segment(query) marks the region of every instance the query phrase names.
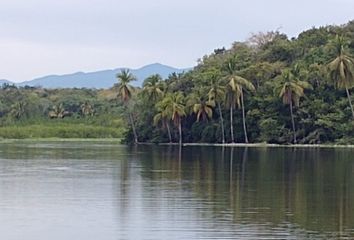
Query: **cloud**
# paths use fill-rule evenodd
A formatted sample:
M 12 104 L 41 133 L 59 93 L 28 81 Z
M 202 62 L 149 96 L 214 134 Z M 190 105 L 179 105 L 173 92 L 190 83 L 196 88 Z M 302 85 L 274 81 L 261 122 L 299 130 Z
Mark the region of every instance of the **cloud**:
M 294 36 L 307 28 L 315 26 L 337 23 L 344 23 L 350 20 L 354 3 L 348 0 L 340 0 L 341 5 L 336 0 L 291 1 L 269 0 L 238 1 L 222 0 L 151 0 L 147 1 L 135 0 L 35 0 L 1 0 L 0 5 L 0 50 L 3 58 L 0 62 L 7 67 L 1 69 L 0 78 L 7 77 L 11 79 L 27 80 L 41 74 L 59 73 L 84 70 L 92 70 L 109 67 L 117 67 L 123 65 L 132 67 L 158 61 L 176 66 L 186 67 L 194 64 L 197 59 L 219 47 L 231 45 L 233 41 L 243 41 L 253 32 L 273 30 L 279 28 L 290 36 Z M 335 14 L 334 9 L 342 14 Z

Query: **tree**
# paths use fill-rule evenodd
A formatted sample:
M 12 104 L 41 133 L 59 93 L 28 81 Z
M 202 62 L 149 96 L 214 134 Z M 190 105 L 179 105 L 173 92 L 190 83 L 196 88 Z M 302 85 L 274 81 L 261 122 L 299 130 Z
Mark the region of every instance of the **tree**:
M 130 112 L 128 108 L 128 104 L 132 97 L 132 93 L 134 89 L 129 83 L 136 80 L 136 77 L 131 73 L 127 70 L 123 69 L 120 73 L 117 74 L 118 86 L 118 96 L 121 100 L 127 109 L 134 136 L 134 141 L 136 145 L 138 142 L 138 137 L 137 135 L 133 117 L 131 112 Z
M 163 99 L 156 104 L 157 113 L 154 117 L 153 122 L 154 120 L 154 125 L 158 125 L 159 121 L 160 122 L 162 123 L 162 127 L 167 129 L 169 140 L 170 143 L 172 143 L 172 139 L 171 132 L 169 124 L 169 116 L 173 115 L 168 111 L 170 110 L 168 107 L 169 102 L 168 101 L 166 97 L 165 99 Z
M 215 104 L 213 101 L 209 101 L 207 97 L 207 94 L 203 94 L 203 92 L 201 91 L 194 91 L 193 93 L 188 96 L 187 105 L 187 107 L 190 107 L 192 111 L 191 112 L 195 113 L 197 117 L 197 121 L 201 121 L 199 120 L 205 121 L 212 118 L 213 110 L 214 106 L 215 108 Z
M 11 107 L 10 114 L 13 118 L 18 119 L 19 119 L 25 114 L 26 110 L 26 103 L 22 101 L 21 101 L 14 103 Z
M 80 109 L 83 116 L 93 116 L 94 112 L 93 106 L 88 102 L 86 101 L 85 103 L 81 104 Z
M 236 67 L 234 58 L 231 58 L 227 63 L 227 69 L 228 73 L 227 80 L 228 78 L 227 91 L 227 101 L 230 108 L 230 116 L 231 132 L 232 142 L 234 142 L 233 131 L 233 108 L 236 106 L 241 107 L 242 111 L 243 126 L 245 139 L 245 142 L 248 143 L 248 139 L 247 132 L 245 115 L 244 100 L 244 88 L 251 91 L 255 91 L 254 85 L 248 80 L 236 74 Z
M 257 47 L 255 48 L 259 49 L 272 42 L 276 37 L 280 35 L 279 31 L 277 29 L 276 31 L 260 32 L 256 33 L 252 33 L 250 38 L 249 38 L 247 42 L 252 46 Z
M 296 130 L 293 111 L 293 108 L 294 104 L 297 108 L 299 105 L 300 98 L 304 96 L 304 89 L 310 89 L 312 88 L 310 84 L 306 82 L 296 79 L 293 73 L 292 73 L 288 70 L 284 70 L 281 76 L 282 82 L 281 88 L 279 93 L 279 97 L 282 98 L 284 104 L 289 105 L 292 125 L 293 135 L 293 141 L 295 145 L 297 143 L 296 134 Z
M 167 107 L 166 111 L 170 114 L 171 119 L 174 123 L 177 128 L 178 126 L 179 138 L 179 144 L 182 145 L 182 119 L 185 115 L 186 117 L 184 101 L 184 97 L 182 92 L 174 92 L 176 93 L 171 93 L 167 94 L 164 101 L 166 101 Z
M 145 80 L 143 84 L 143 89 L 142 93 L 147 96 L 147 98 L 155 103 L 158 99 L 164 95 L 164 84 L 160 75 L 156 74 L 154 75 L 152 75 Z
M 66 117 L 66 116 L 70 116 L 73 114 L 70 112 L 65 110 L 65 109 L 62 103 L 58 105 L 55 105 L 53 106 L 51 111 L 49 111 L 48 116 L 53 119 L 54 118 L 61 118 L 59 119 Z
M 225 99 L 226 104 L 230 111 L 230 130 L 231 142 L 234 143 L 235 143 L 233 125 L 233 110 L 235 109 L 236 105 L 239 105 L 239 96 L 236 94 L 239 94 L 239 91 L 233 91 L 230 85 L 228 83 L 226 90 L 226 101 Z
M 219 74 L 215 73 L 211 73 L 209 78 L 210 82 L 208 94 L 209 100 L 210 101 L 214 102 L 214 105 L 217 105 L 219 114 L 221 128 L 222 136 L 222 142 L 224 145 L 225 141 L 225 136 L 224 123 L 221 106 L 221 103 L 225 97 L 225 86 L 222 85 Z
M 351 110 L 353 119 L 354 119 L 354 111 L 349 90 L 351 88 L 354 86 L 354 59 L 349 55 L 348 55 L 346 51 L 347 43 L 344 37 L 337 35 L 335 39 L 332 43 L 332 45 L 335 49 L 336 53 L 336 58 L 329 63 L 328 66 L 330 77 L 330 79 L 333 83 L 336 88 L 341 89 L 345 89 Z

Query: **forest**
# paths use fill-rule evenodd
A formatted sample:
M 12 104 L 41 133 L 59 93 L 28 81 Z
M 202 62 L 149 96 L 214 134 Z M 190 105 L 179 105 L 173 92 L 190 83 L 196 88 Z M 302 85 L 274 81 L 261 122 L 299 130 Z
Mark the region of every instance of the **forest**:
M 243 42 L 234 42 L 230 48 L 221 47 L 202 57 L 191 71 L 180 74 L 171 74 L 166 80 L 157 75 L 152 75 L 145 80 L 142 87 L 136 88 L 130 84 L 136 79 L 127 69 L 117 74 L 117 83 L 109 89 L 45 89 L 38 87 L 18 87 L 4 84 L 0 90 L 0 138 L 46 138 L 50 137 L 71 138 L 122 138 L 125 143 L 264 143 L 291 144 L 354 144 L 354 114 L 351 91 L 354 85 L 354 21 L 338 26 L 325 26 L 306 30 L 297 37 L 289 39 L 286 35 L 278 31 L 252 34 L 250 38 Z

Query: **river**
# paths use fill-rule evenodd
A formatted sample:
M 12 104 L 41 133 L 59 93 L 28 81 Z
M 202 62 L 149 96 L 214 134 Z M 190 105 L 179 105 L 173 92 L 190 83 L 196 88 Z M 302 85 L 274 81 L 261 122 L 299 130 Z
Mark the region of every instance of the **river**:
M 0 144 L 0 239 L 9 240 L 115 240 L 120 239 L 124 240 L 237 239 L 354 239 L 354 149 L 338 148 L 325 148 L 203 147 L 143 146 L 131 147 L 105 142 L 41 142 L 17 141 Z

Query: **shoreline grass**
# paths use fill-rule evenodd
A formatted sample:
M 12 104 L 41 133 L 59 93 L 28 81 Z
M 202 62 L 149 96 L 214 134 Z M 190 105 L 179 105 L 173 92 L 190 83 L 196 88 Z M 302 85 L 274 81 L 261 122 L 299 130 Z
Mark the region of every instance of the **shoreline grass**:
M 92 139 L 96 138 L 100 139 L 113 138 L 122 138 L 124 129 L 111 127 L 92 125 L 87 125 L 82 123 L 78 124 L 63 123 L 55 125 L 53 124 L 44 125 L 38 124 L 28 125 L 6 126 L 0 127 L 0 139 L 48 139 L 52 138 L 73 139 Z
M 9 143 L 14 142 L 44 142 L 42 141 L 51 142 L 119 142 L 119 144 L 122 140 L 122 138 L 64 138 L 52 137 L 50 138 L 25 138 L 21 139 L 11 138 L 0 138 L 0 143 L 9 142 Z

